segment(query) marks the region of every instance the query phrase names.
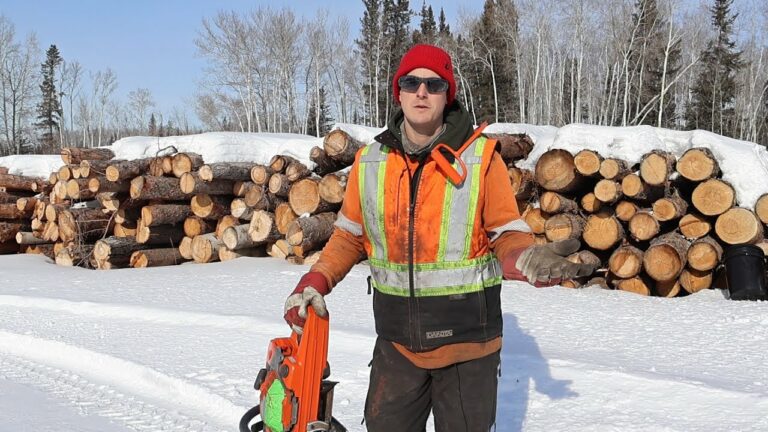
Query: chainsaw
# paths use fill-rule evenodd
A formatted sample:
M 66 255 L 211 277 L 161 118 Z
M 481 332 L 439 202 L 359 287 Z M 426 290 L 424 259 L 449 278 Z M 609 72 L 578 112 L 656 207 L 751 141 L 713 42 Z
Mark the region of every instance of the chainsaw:
M 240 420 L 239 427 L 240 432 L 348 432 L 332 415 L 333 388 L 338 383 L 326 380 L 330 375 L 330 369 L 327 363 L 329 324 L 328 317 L 318 317 L 310 306 L 302 336 L 294 331 L 289 337 L 271 339 L 267 352 L 266 367 L 259 371 L 253 388 L 259 391 L 259 404 L 247 411 Z M 251 424 L 260 415 L 261 419 Z

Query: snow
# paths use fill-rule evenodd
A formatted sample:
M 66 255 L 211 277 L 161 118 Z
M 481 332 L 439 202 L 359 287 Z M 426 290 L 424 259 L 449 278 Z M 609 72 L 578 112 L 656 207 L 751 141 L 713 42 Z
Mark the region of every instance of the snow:
M 282 318 L 282 301 L 307 268 L 271 258 L 243 258 L 222 263 L 181 265 L 175 267 L 97 271 L 57 266 L 41 256 L 11 255 L 0 259 L 0 430 L 147 431 L 236 431 L 239 417 L 258 400 L 251 384 L 264 362 L 269 339 L 290 334 Z M 502 296 L 505 324 L 497 420 L 497 431 L 694 431 L 768 431 L 768 367 L 765 362 L 768 340 L 768 303 L 728 301 L 720 290 L 710 290 L 682 298 L 665 299 L 597 289 L 534 288 L 526 284 L 505 281 Z M 358 264 L 327 299 L 331 317 L 329 360 L 335 388 L 334 415 L 352 431 L 364 431 L 361 421 L 369 371 L 368 366 L 375 338 L 370 297 L 366 293 L 367 267 Z

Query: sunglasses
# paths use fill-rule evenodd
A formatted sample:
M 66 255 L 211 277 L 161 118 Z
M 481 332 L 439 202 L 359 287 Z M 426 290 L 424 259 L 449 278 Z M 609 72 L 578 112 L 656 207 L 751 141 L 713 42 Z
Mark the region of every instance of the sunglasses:
M 449 82 L 439 77 L 423 78 L 414 76 L 406 75 L 398 78 L 398 83 L 401 90 L 412 93 L 416 92 L 423 82 L 426 86 L 426 88 L 429 93 L 435 94 L 447 91 L 449 87 Z

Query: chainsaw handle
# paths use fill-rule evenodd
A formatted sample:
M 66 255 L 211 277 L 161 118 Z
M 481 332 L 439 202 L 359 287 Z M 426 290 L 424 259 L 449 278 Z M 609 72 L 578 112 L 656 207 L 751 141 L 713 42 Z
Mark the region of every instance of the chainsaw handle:
M 467 173 L 467 169 L 465 164 L 460 155 L 446 144 L 440 143 L 432 150 L 432 158 L 453 184 L 457 186 L 465 181 Z M 440 151 L 442 149 L 450 153 L 459 164 L 461 168 L 461 172 L 459 173 Z

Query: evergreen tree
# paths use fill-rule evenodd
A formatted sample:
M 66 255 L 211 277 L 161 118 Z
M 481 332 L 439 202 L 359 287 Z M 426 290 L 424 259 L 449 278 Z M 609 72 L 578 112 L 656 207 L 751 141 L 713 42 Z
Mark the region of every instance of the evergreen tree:
M 424 0 L 420 14 L 421 20 L 419 30 L 415 31 L 413 35 L 413 43 L 432 44 L 436 44 L 437 34 L 437 25 L 435 21 L 434 14 L 431 6 L 427 6 Z
M 714 6 L 710 10 L 712 14 L 712 23 L 716 30 L 716 38 L 710 41 L 702 54 L 702 64 L 698 77 L 691 90 L 692 100 L 686 111 L 686 122 L 689 129 L 697 128 L 709 130 L 727 136 L 734 136 L 736 128 L 734 101 L 737 89 L 735 76 L 737 71 L 744 66 L 741 57 L 741 51 L 736 50 L 736 45 L 733 39 L 733 24 L 738 15 L 730 11 L 733 0 L 715 0 Z
M 56 45 L 51 45 L 46 53 L 46 58 L 45 62 L 41 64 L 41 74 L 43 78 L 40 88 L 42 95 L 41 100 L 37 108 L 38 115 L 37 116 L 38 122 L 35 124 L 44 131 L 40 139 L 45 149 L 53 151 L 56 138 L 54 131 L 58 131 L 59 123 L 62 116 L 62 109 L 59 99 L 59 95 L 56 90 L 55 79 L 56 68 L 60 65 L 63 60 Z
M 443 9 L 441 6 L 439 18 L 438 33 L 441 36 L 451 36 L 450 26 L 447 23 L 446 17 Z
M 159 136 L 158 131 L 157 122 L 154 113 L 152 113 L 150 117 L 148 128 L 148 132 L 149 136 Z
M 510 31 L 517 35 L 517 16 L 516 8 L 512 0 L 486 0 L 480 20 L 475 24 L 470 33 L 475 49 L 474 55 L 476 60 L 472 66 L 473 71 L 471 83 L 477 120 L 484 120 L 508 122 L 516 121 L 520 118 L 518 100 L 515 48 L 509 36 Z
M 319 117 L 318 116 L 317 101 L 313 99 L 310 106 L 307 122 L 307 134 L 314 136 L 321 137 L 327 134 L 332 127 L 333 119 L 330 114 L 330 108 L 326 100 L 326 91 L 323 85 L 319 91 Z M 319 123 L 316 121 L 319 118 Z
M 380 125 L 386 124 L 390 113 L 394 110 L 392 91 L 392 80 L 399 65 L 400 60 L 412 44 L 409 31 L 411 15 L 409 7 L 409 0 L 383 0 L 382 28 L 385 50 L 382 67 L 386 73 L 380 86 L 383 93 L 381 97 L 382 105 L 379 112 L 384 116 L 378 120 Z

